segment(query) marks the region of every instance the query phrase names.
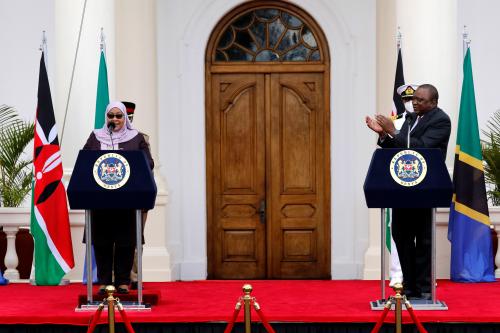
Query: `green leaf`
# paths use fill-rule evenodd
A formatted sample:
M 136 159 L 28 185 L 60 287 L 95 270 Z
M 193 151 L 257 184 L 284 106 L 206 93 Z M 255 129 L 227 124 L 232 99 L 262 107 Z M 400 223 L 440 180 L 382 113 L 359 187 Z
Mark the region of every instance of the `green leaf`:
M 500 206 L 500 110 L 497 110 L 488 121 L 486 126 L 487 130 L 482 131 L 486 139 L 482 141 L 482 150 L 484 165 L 485 180 L 489 184 L 488 197 L 495 206 Z
M 18 112 L 13 108 L 5 105 L 0 105 L 0 206 L 15 207 L 19 206 L 23 201 L 31 189 L 32 171 L 32 156 L 28 155 L 25 151 L 28 146 L 33 139 L 34 135 L 34 123 L 22 120 L 19 116 Z

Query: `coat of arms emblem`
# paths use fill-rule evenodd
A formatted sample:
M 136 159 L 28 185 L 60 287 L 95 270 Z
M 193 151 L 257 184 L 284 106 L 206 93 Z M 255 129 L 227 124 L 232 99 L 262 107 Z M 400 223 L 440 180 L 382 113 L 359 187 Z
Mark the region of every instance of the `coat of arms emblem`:
M 130 167 L 128 161 L 121 155 L 114 153 L 107 153 L 99 157 L 94 164 L 93 172 L 94 178 L 101 187 L 112 190 L 122 187 L 127 181 L 130 175 Z
M 420 183 L 425 178 L 427 171 L 427 163 L 421 154 L 413 150 L 404 150 L 397 153 L 392 159 L 390 165 L 390 173 L 393 179 L 399 184 L 403 186 L 414 186 Z

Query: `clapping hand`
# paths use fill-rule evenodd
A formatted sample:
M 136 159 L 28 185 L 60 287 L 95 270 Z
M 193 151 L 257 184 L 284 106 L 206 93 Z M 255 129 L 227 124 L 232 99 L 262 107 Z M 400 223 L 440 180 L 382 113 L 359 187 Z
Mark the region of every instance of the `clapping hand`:
M 384 134 L 384 130 L 380 124 L 374 119 L 368 116 L 366 116 L 365 119 L 365 121 L 368 127 L 372 130 L 380 135 L 382 135 Z
M 380 114 L 375 115 L 375 119 L 377 123 L 382 130 L 382 131 L 391 135 L 394 135 L 395 131 L 396 130 L 393 122 L 390 118 Z

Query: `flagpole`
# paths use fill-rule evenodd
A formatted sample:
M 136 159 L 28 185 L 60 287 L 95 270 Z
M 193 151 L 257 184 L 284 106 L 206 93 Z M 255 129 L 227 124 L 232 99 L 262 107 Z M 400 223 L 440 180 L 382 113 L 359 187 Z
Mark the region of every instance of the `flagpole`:
M 106 47 L 105 36 L 103 31 L 103 27 L 101 27 L 100 42 L 100 52 L 103 52 L 106 57 Z
M 42 32 L 42 40 L 39 49 L 42 53 L 44 60 L 44 64 L 46 68 L 46 71 L 48 71 L 48 67 L 47 65 L 48 61 L 47 42 L 46 32 L 44 29 Z M 35 261 L 33 258 L 32 264 L 29 281 L 31 285 L 36 285 L 36 278 Z M 32 185 L 32 189 L 34 188 L 35 180 L 34 176 L 33 178 Z M 35 171 L 35 167 L 33 163 L 32 168 L 33 175 L 35 174 L 34 169 Z M 34 195 L 33 190 L 32 192 L 32 198 Z M 35 121 L 36 119 L 36 113 L 35 115 Z
M 48 71 L 48 65 L 47 67 L 48 61 L 48 52 L 47 41 L 46 32 L 44 29 L 42 32 L 42 42 L 39 49 L 44 54 L 45 66 Z
M 467 31 L 467 27 L 468 26 L 464 25 L 462 37 L 463 37 L 463 56 L 465 57 L 467 51 L 470 45 L 471 40 L 469 39 L 469 35 Z
M 71 94 L 73 82 L 74 75 L 76 64 L 78 53 L 80 42 L 82 29 L 85 13 L 86 8 L 87 0 L 85 0 L 82 13 L 79 31 L 77 42 L 77 45 L 75 53 L 72 71 L 69 88 L 66 104 L 63 121 L 60 143 L 60 149 L 62 149 L 63 140 L 67 114 L 68 110 L 69 102 Z
M 397 31 L 396 39 L 397 43 L 397 50 L 398 52 L 401 48 L 402 44 L 402 35 L 400 30 L 400 26 L 398 26 Z

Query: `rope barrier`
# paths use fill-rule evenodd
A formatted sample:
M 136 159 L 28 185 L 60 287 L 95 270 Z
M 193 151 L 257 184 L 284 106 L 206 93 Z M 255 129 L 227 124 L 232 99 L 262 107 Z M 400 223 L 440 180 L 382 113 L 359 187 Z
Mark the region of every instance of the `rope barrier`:
M 254 297 L 253 301 L 254 307 L 261 320 L 262 323 L 266 329 L 268 333 L 275 333 L 274 329 L 271 327 L 266 317 L 262 311 L 259 304 L 256 301 Z
M 410 302 L 405 298 L 407 297 L 401 294 L 402 288 L 402 284 L 397 284 L 393 287 L 396 292 L 396 296 L 390 296 L 384 307 L 382 314 L 376 324 L 370 333 L 378 333 L 383 325 L 385 319 L 393 304 L 395 304 L 396 308 L 396 314 L 395 318 L 396 326 L 396 332 L 401 332 L 402 328 L 402 320 L 401 305 L 401 301 L 403 301 L 406 308 L 411 317 L 419 332 L 420 333 L 428 333 L 419 320 L 416 315 Z
M 118 300 L 117 302 L 117 306 L 121 316 L 124 324 L 128 333 L 135 333 L 135 332 L 127 316 L 123 306 Z
M 135 333 L 135 332 L 127 315 L 122 304 L 120 302 L 119 298 L 114 298 L 113 293 L 115 292 L 115 288 L 112 286 L 106 286 L 106 292 L 108 293 L 108 297 L 101 302 L 98 307 L 95 313 L 92 317 L 91 322 L 88 328 L 87 333 L 93 333 L 98 322 L 101 316 L 103 310 L 106 304 L 108 307 L 108 315 L 109 333 L 115 333 L 115 305 L 118 309 L 126 329 L 128 333 Z
M 250 309 L 248 305 L 252 304 L 262 323 L 264 327 L 268 333 L 276 333 L 269 323 L 266 317 L 262 311 L 260 306 L 257 302 L 255 298 L 250 296 L 252 289 L 251 285 L 246 284 L 243 286 L 244 296 L 239 298 L 236 304 L 234 309 L 233 314 L 224 331 L 224 333 L 229 333 L 233 330 L 234 325 L 242 306 L 242 301 L 246 302 L 245 303 L 244 321 L 245 325 L 245 333 L 250 333 L 250 326 L 251 322 L 250 313 Z
M 372 329 L 371 333 L 378 333 L 380 330 L 383 324 L 385 319 L 391 308 L 392 304 L 392 300 L 388 300 L 380 317 L 376 324 L 376 326 Z
M 406 300 L 405 303 L 406 308 L 417 328 L 420 333 L 428 333 L 426 329 L 424 328 L 419 320 L 415 314 L 412 306 L 409 301 Z
M 224 331 L 224 333 L 230 333 L 232 330 L 235 322 L 241 309 L 241 297 L 237 302 L 234 309 L 233 314 Z
M 94 315 L 92 316 L 92 320 L 87 331 L 87 333 L 93 333 L 102 313 L 102 311 L 104 307 L 104 303 L 100 303 L 102 304 L 99 304 L 98 308 Z

